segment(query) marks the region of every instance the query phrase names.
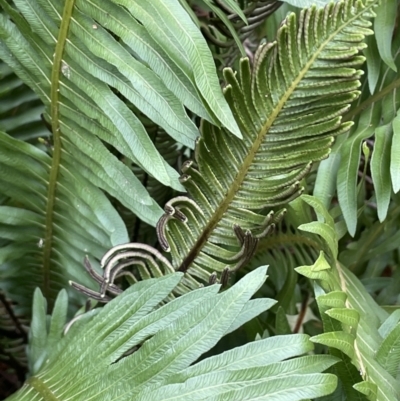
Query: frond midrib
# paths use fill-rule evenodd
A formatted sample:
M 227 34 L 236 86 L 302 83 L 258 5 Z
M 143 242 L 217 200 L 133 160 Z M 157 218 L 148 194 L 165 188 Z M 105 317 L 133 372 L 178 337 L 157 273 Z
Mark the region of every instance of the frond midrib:
M 56 45 L 55 47 L 51 79 L 51 122 L 53 141 L 53 151 L 49 179 L 47 195 L 47 203 L 45 213 L 45 235 L 43 247 L 43 283 L 42 292 L 47 299 L 49 294 L 51 266 L 50 267 L 53 239 L 54 212 L 56 197 L 57 185 L 59 174 L 62 148 L 59 118 L 59 108 L 60 78 L 62 59 L 70 23 L 75 0 L 66 0 Z

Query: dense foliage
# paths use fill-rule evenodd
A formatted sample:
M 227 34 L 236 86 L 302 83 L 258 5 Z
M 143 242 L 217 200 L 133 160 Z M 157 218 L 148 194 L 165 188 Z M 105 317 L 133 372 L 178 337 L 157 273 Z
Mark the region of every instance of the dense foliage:
M 0 347 L 3 397 L 10 395 L 9 400 L 312 400 L 346 400 L 395 401 L 400 399 L 400 277 L 399 260 L 400 171 L 399 56 L 400 51 L 399 6 L 396 0 L 291 1 L 261 0 L 0 0 Z

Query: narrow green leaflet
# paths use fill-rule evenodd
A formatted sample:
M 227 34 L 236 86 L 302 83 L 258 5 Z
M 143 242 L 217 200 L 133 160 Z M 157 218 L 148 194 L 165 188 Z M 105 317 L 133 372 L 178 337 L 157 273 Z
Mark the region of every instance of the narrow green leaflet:
M 391 162 L 389 156 L 392 146 L 392 124 L 388 124 L 377 127 L 375 131 L 375 139 L 374 148 L 371 159 L 371 172 L 375 190 L 378 212 L 378 216 L 381 223 L 386 219 L 391 195 L 390 166 Z
M 316 336 L 312 338 L 312 341 L 331 347 L 338 349 L 351 358 L 355 358 L 355 353 L 354 344 L 355 338 L 352 334 L 343 332 L 328 332 Z
M 334 223 L 334 219 L 332 217 L 329 213 L 327 209 L 321 201 L 316 197 L 315 197 L 308 195 L 302 195 L 300 199 L 305 202 L 313 208 L 317 215 L 318 221 L 323 222 L 325 222 L 328 226 L 333 227 Z
M 384 7 L 379 7 L 378 9 L 377 16 L 374 23 L 374 29 L 378 48 L 380 56 L 385 63 L 392 69 L 397 72 L 397 70 L 392 53 L 391 47 L 393 31 L 395 27 L 397 10 L 397 0 L 385 0 Z
M 243 12 L 238 3 L 234 0 L 223 0 L 220 4 L 216 5 L 212 0 L 202 0 L 207 8 L 208 7 L 218 17 L 228 30 L 235 42 L 239 50 L 242 57 L 246 57 L 246 53 L 241 39 L 239 34 L 235 28 L 235 24 L 230 20 L 230 16 L 235 14 L 240 17 L 240 19 L 248 25 L 246 17 Z M 229 13 L 227 9 L 231 11 Z M 223 9 L 220 7 L 224 6 Z
M 245 22 L 247 22 L 244 14 L 237 1 L 233 0 L 223 0 L 220 2 L 226 6 L 226 7 L 230 8 L 231 11 L 236 14 Z M 203 0 L 207 5 L 211 7 L 212 3 L 210 0 Z
M 264 400 L 269 401 L 286 399 L 293 401 L 299 401 L 308 398 L 320 397 L 330 393 L 337 387 L 337 380 L 335 376 L 330 374 L 323 375 L 319 374 L 289 374 L 283 377 L 268 377 L 269 369 L 257 369 L 257 377 L 252 369 L 232 372 L 224 372 L 221 374 L 211 374 L 204 377 L 189 379 L 185 384 L 165 386 L 159 390 L 153 391 L 146 394 L 139 394 L 137 401 L 148 401 L 156 399 L 161 401 L 186 400 L 208 400 L 212 401 L 223 400 Z
M 246 56 L 245 50 L 241 39 L 235 29 L 231 22 L 223 11 L 218 7 L 210 3 L 209 6 L 213 12 L 217 15 L 226 26 L 234 39 L 237 46 L 240 52 L 242 57 Z
M 309 222 L 311 223 L 302 224 L 299 228 L 300 230 L 316 234 L 322 237 L 326 242 L 333 257 L 336 258 L 338 251 L 337 241 L 335 229 L 331 227 L 324 223 L 316 222 Z
M 354 387 L 356 390 L 365 395 L 371 400 L 376 400 L 378 395 L 377 392 L 377 388 L 375 384 L 370 382 L 360 382 L 356 384 L 355 383 Z
M 392 182 L 393 189 L 396 194 L 400 189 L 400 113 L 398 113 L 393 121 L 393 135 L 391 151 L 390 160 L 390 174 Z
M 361 153 L 361 145 L 364 140 L 372 136 L 379 117 L 379 111 L 377 106 L 373 106 L 363 113 L 357 127 L 352 132 L 347 140 L 342 145 L 340 166 L 338 171 L 337 180 L 337 189 L 340 206 L 350 235 L 354 236 L 357 225 L 357 182 L 359 162 Z
M 290 337 L 291 346 L 287 347 L 288 336 L 282 335 L 275 336 L 249 343 L 237 349 L 227 351 L 222 354 L 210 357 L 186 369 L 186 370 L 171 377 L 166 383 L 184 382 L 191 377 L 195 376 L 199 376 L 208 372 L 214 372 L 226 370 L 226 369 L 233 370 L 254 368 L 254 367 L 277 363 L 285 359 L 292 358 L 311 351 L 313 347 L 308 335 L 302 334 L 297 334 Z
M 312 206 L 316 213 L 319 221 L 313 221 L 309 223 L 301 224 L 298 228 L 299 230 L 308 232 L 316 234 L 323 238 L 326 243 L 327 244 L 333 258 L 336 259 L 338 254 L 338 240 L 337 235 L 335 229 L 334 220 L 327 210 L 323 204 L 318 198 L 308 195 L 304 195 L 300 198 L 309 205 Z
M 249 321 L 263 312 L 271 308 L 277 301 L 269 299 L 264 299 L 255 299 L 248 302 L 243 308 L 241 312 L 236 319 L 229 328 L 226 333 L 227 334 L 232 332 L 242 326 L 244 323 Z
M 341 145 L 347 136 L 343 135 L 337 139 L 332 147 L 332 151 L 327 159 L 321 161 L 317 171 L 317 175 L 314 187 L 313 195 L 317 198 L 324 204 L 325 208 L 329 208 L 332 199 L 334 195 L 336 190 L 337 180 L 337 174 L 340 166 L 341 160 L 341 152 L 340 154 Z
M 52 312 L 50 320 L 50 324 L 48 334 L 47 345 L 49 355 L 58 344 L 61 340 L 65 324 L 67 319 L 68 297 L 67 293 L 64 289 L 61 290 L 56 299 Z
M 47 303 L 40 290 L 36 288 L 34 295 L 33 302 L 32 321 L 30 326 L 28 355 L 31 373 L 35 374 L 43 364 L 46 356 L 47 330 L 46 313 L 47 307 Z
M 67 316 L 68 300 L 68 296 L 65 290 L 60 291 L 56 299 L 51 317 L 49 322 L 46 315 L 47 303 L 39 289 L 36 288 L 33 299 L 32 321 L 29 334 L 29 346 L 27 351 L 30 367 L 29 371 L 31 375 L 36 374 L 46 362 L 46 360 L 56 347 L 61 340 Z
M 376 38 L 375 36 L 371 36 L 366 39 L 368 46 L 364 52 L 366 56 L 366 61 L 368 69 L 368 83 L 370 92 L 372 95 L 375 91 L 379 79 L 381 67 L 381 59 L 379 55 L 379 51 L 377 47 Z

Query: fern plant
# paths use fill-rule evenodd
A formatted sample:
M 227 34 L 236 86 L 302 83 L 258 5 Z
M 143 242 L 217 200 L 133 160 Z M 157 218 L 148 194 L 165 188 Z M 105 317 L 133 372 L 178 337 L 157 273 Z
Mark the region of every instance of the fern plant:
M 9 399 L 237 399 L 294 400 L 315 399 L 394 400 L 400 397 L 398 385 L 398 318 L 393 306 L 398 298 L 397 247 L 390 243 L 390 233 L 396 230 L 397 202 L 397 147 L 397 51 L 396 0 L 390 0 L 388 8 L 374 0 L 320 1 L 320 9 L 307 1 L 287 2 L 309 8 L 299 10 L 277 1 L 105 0 L 98 2 L 83 0 L 0 0 L 0 53 L 5 91 L 0 92 L 4 117 L 0 136 L 1 196 L 1 286 L 12 302 L 13 316 L 29 316 L 34 292 L 28 351 L 28 378 L 23 388 Z M 388 287 L 364 280 L 380 277 L 389 268 Z M 357 156 L 362 140 L 374 136 L 364 147 L 361 167 Z M 93 299 L 73 318 L 86 295 Z M 266 269 L 256 267 L 268 263 L 271 279 L 264 283 Z M 270 35 L 281 14 L 284 18 L 274 35 Z M 315 197 L 307 196 L 297 199 L 302 193 L 314 191 Z M 338 165 L 339 156 L 353 167 Z M 95 301 L 110 303 L 94 309 Z M 392 153 L 390 164 L 385 157 L 389 149 Z M 371 31 L 374 14 L 377 33 Z
M 248 311 L 255 307 L 261 311 L 270 307 L 276 301 L 265 299 L 248 300 L 265 279 L 266 268 L 261 268 L 248 275 L 227 291 L 219 294 L 217 285 L 193 291 L 155 310 L 155 306 L 165 298 L 182 277 L 182 273 L 171 274 L 162 278 L 145 280 L 133 286 L 93 316 L 84 315 L 85 323 L 79 321 L 74 324 L 62 341 L 55 345 L 53 353 L 39 372 L 30 378 L 20 392 L 10 399 L 26 400 L 35 398 L 46 400 L 48 396 L 80 400 L 113 398 L 145 400 L 158 399 L 247 399 L 249 392 L 254 396 L 283 394 L 293 400 L 319 396 L 329 393 L 336 386 L 336 378 L 332 375 L 318 373 L 335 363 L 336 359 L 329 356 L 304 356 L 297 359 L 295 364 L 284 360 L 307 352 L 313 347 L 306 335 L 298 335 L 293 338 L 293 348 L 285 348 L 285 336 L 268 338 L 193 364 L 203 352 L 211 347 L 224 335 L 243 323 L 249 318 Z M 38 292 L 35 300 L 42 303 L 42 331 L 46 329 L 42 295 Z M 133 348 L 138 348 L 132 355 L 123 357 L 124 353 Z M 49 332 L 47 341 L 54 340 L 54 336 L 61 333 Z

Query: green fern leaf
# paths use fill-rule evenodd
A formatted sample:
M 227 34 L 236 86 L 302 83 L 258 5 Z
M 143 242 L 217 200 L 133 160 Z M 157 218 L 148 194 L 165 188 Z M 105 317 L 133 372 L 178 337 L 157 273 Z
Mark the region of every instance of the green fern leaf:
M 325 259 L 322 254 L 314 266 L 303 266 L 295 270 L 318 282 L 316 294 L 317 301 L 324 325 L 324 333 L 314 337 L 310 340 L 329 346 L 333 355 L 338 357 L 343 361 L 335 367 L 338 376 L 342 381 L 344 391 L 348 397 L 360 397 L 360 393 L 366 395 L 369 401 L 394 401 L 400 397 L 400 385 L 394 378 L 398 368 L 398 335 L 396 327 L 396 319 L 388 320 L 388 315 L 372 298 L 358 279 L 340 263 L 334 258 Z M 319 222 L 333 229 L 333 221 L 329 219 L 325 222 Z M 321 271 L 321 257 L 324 263 L 324 267 Z
M 389 372 L 396 379 L 399 370 L 400 364 L 400 324 L 397 324 L 391 332 L 387 336 L 382 343 L 376 354 L 377 361 L 381 364 L 383 368 Z
M 204 121 L 201 136 L 196 146 L 195 161 L 185 163 L 181 180 L 193 200 L 181 196 L 166 203 L 166 213 L 158 223 L 160 244 L 171 253 L 173 269 L 189 273 L 201 280 L 207 280 L 210 268 L 221 273 L 227 265 L 233 270 L 246 263 L 259 237 L 263 237 L 277 218 L 269 212 L 271 208 L 283 205 L 301 193 L 300 181 L 308 172 L 312 163 L 327 157 L 334 136 L 346 131 L 349 127 L 348 123 L 341 124 L 341 115 L 358 95 L 360 71 L 356 69 L 364 59 L 356 54 L 364 47 L 363 34 L 368 34 L 370 23 L 365 18 L 372 16 L 373 2 L 350 2 L 332 4 L 321 10 L 313 8 L 302 12 L 298 24 L 294 14 L 289 15 L 278 31 L 276 42 L 265 44 L 258 51 L 251 71 L 248 59 L 242 59 L 238 76 L 228 69 L 224 72 L 228 84 L 225 94 L 243 134 L 243 141 L 237 140 L 226 132 Z M 242 230 L 234 229 L 238 225 Z
M 27 380 L 24 387 L 9 399 L 22 401 L 34 398 L 43 401 L 62 398 L 80 401 L 92 399 L 151 400 L 167 400 L 234 399 L 247 400 L 280 398 L 278 399 L 302 400 L 330 394 L 336 388 L 336 378 L 330 374 L 321 373 L 337 362 L 336 358 L 326 355 L 304 355 L 314 348 L 306 334 L 270 337 L 197 362 L 198 358 L 215 345 L 229 330 L 249 304 L 250 299 L 265 281 L 266 267 L 253 271 L 227 291 L 218 294 L 219 284 L 195 290 L 161 306 L 160 303 L 177 284 L 182 277 L 180 272 L 160 278 L 146 280 L 134 285 L 104 307 L 90 312 L 74 323 L 71 328 L 48 357 L 40 370 Z M 263 299 L 265 308 L 272 306 L 273 300 Z M 133 353 L 125 354 L 130 349 Z

